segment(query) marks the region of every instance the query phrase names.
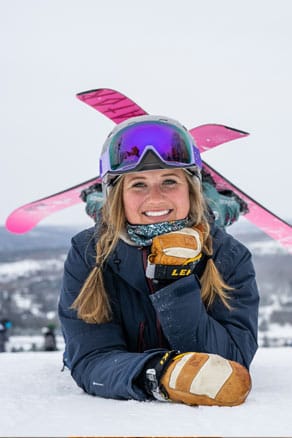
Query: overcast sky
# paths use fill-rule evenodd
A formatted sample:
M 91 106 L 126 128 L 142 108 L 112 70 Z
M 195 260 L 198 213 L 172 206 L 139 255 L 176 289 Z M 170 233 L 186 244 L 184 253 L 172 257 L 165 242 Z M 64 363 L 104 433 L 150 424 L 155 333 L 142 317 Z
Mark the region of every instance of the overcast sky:
M 131 0 L 0 0 L 0 39 L 1 43 L 0 96 L 0 133 L 1 151 L 0 174 L 1 185 L 0 200 L 0 224 L 4 224 L 6 218 L 10 212 L 21 205 L 77 184 L 97 175 L 100 148 L 113 123 L 75 98 L 75 93 L 90 89 L 105 87 L 117 89 L 131 97 L 150 113 L 167 115 L 181 121 L 189 128 L 205 123 L 220 123 L 251 132 L 250 137 L 227 144 L 212 152 L 204 154 L 203 158 L 243 189 L 279 215 L 292 218 L 291 194 L 292 128 L 292 53 L 292 2 L 288 0 L 212 0 L 149 0 L 142 2 Z M 84 205 L 80 205 L 50 216 L 42 224 L 91 224 L 84 212 Z

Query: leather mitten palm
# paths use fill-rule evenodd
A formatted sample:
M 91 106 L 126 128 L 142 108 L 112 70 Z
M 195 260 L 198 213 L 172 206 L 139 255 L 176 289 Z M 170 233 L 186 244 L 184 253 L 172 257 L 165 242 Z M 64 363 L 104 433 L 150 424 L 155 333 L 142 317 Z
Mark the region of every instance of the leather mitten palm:
M 196 265 L 200 260 L 202 256 L 203 234 L 201 227 L 188 228 L 184 228 L 179 231 L 172 232 L 157 236 L 152 240 L 151 252 L 148 258 L 148 262 L 146 270 L 146 275 L 148 278 L 160 280 L 173 280 L 190 275 L 193 271 Z
M 235 406 L 244 402 L 251 389 L 251 379 L 248 370 L 240 364 L 234 361 L 228 360 L 220 356 L 215 354 L 189 352 L 176 355 L 166 353 L 166 361 L 162 357 L 156 366 L 146 371 L 149 381 L 152 377 L 152 393 L 155 398 L 184 403 L 190 405 L 198 405 Z M 157 388 L 155 388 L 153 375 L 156 376 Z M 164 369 L 160 368 L 165 361 Z

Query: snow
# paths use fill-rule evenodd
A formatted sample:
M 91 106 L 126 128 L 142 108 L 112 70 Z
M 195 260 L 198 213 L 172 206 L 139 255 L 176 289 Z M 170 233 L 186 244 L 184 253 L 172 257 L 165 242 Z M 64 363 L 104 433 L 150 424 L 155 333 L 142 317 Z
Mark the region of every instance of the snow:
M 5 347 L 7 352 L 11 352 L 20 351 L 25 352 L 38 350 L 36 351 L 43 351 L 44 343 L 44 335 L 34 335 L 32 336 L 10 336 L 8 341 Z M 64 339 L 62 335 L 56 335 L 57 350 L 64 350 Z
M 84 393 L 74 382 L 68 370 L 61 372 L 62 364 L 62 351 L 50 353 L 42 352 L 6 353 L 0 354 L 1 421 L 0 419 L 0 436 L 38 437 L 49 436 L 167 436 L 251 436 L 279 436 L 283 437 L 292 435 L 291 405 L 292 397 L 292 348 L 259 348 L 251 368 L 253 388 L 245 404 L 237 407 L 191 407 L 184 405 L 154 401 L 150 402 L 122 401 L 94 397 Z
M 28 259 L 20 261 L 10 262 L 0 264 L 0 280 L 3 282 L 9 282 L 14 279 L 20 277 L 29 277 L 32 273 L 37 272 L 48 270 L 59 270 L 63 268 L 65 256 L 58 257 L 53 258 L 55 259 L 42 260 L 38 261 L 34 259 Z
M 248 245 L 249 250 L 255 255 L 274 255 L 283 254 L 287 253 L 287 249 L 280 245 L 281 244 L 272 240 L 268 240 L 266 241 L 258 241 L 250 242 Z

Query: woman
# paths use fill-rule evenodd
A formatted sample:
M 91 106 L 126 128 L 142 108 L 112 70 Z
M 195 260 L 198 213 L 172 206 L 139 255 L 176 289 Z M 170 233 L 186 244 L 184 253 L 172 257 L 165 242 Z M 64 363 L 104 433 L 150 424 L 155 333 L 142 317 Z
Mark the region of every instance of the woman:
M 158 116 L 133 117 L 117 126 L 106 140 L 100 160 L 100 171 L 106 200 L 94 228 L 82 232 L 75 236 L 66 261 L 59 305 L 59 314 L 66 345 L 64 360 L 77 384 L 90 394 L 111 398 L 144 400 L 151 398 L 181 402 L 193 405 L 238 405 L 244 401 L 251 387 L 248 369 L 257 348 L 258 293 L 250 253 L 244 246 L 214 224 L 208 214 L 201 188 L 201 158 L 191 136 L 181 124 L 171 119 Z

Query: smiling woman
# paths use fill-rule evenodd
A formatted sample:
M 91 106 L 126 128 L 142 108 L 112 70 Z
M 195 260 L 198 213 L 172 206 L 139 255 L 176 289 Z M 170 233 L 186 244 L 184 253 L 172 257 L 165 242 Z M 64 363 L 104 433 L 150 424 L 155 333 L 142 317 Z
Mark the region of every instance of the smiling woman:
M 95 227 L 80 233 L 72 239 L 72 245 L 66 261 L 59 305 L 59 314 L 65 339 L 64 364 L 69 367 L 77 384 L 90 394 L 108 398 L 145 400 L 149 399 L 170 400 L 191 405 L 216 405 L 233 406 L 244 402 L 251 388 L 251 381 L 248 369 L 257 348 L 258 292 L 250 253 L 242 244 L 216 226 L 209 212 L 202 192 L 200 155 L 191 135 L 179 122 L 160 116 L 143 116 L 133 118 L 117 126 L 107 138 L 101 156 L 100 165 L 105 202 L 99 213 Z

